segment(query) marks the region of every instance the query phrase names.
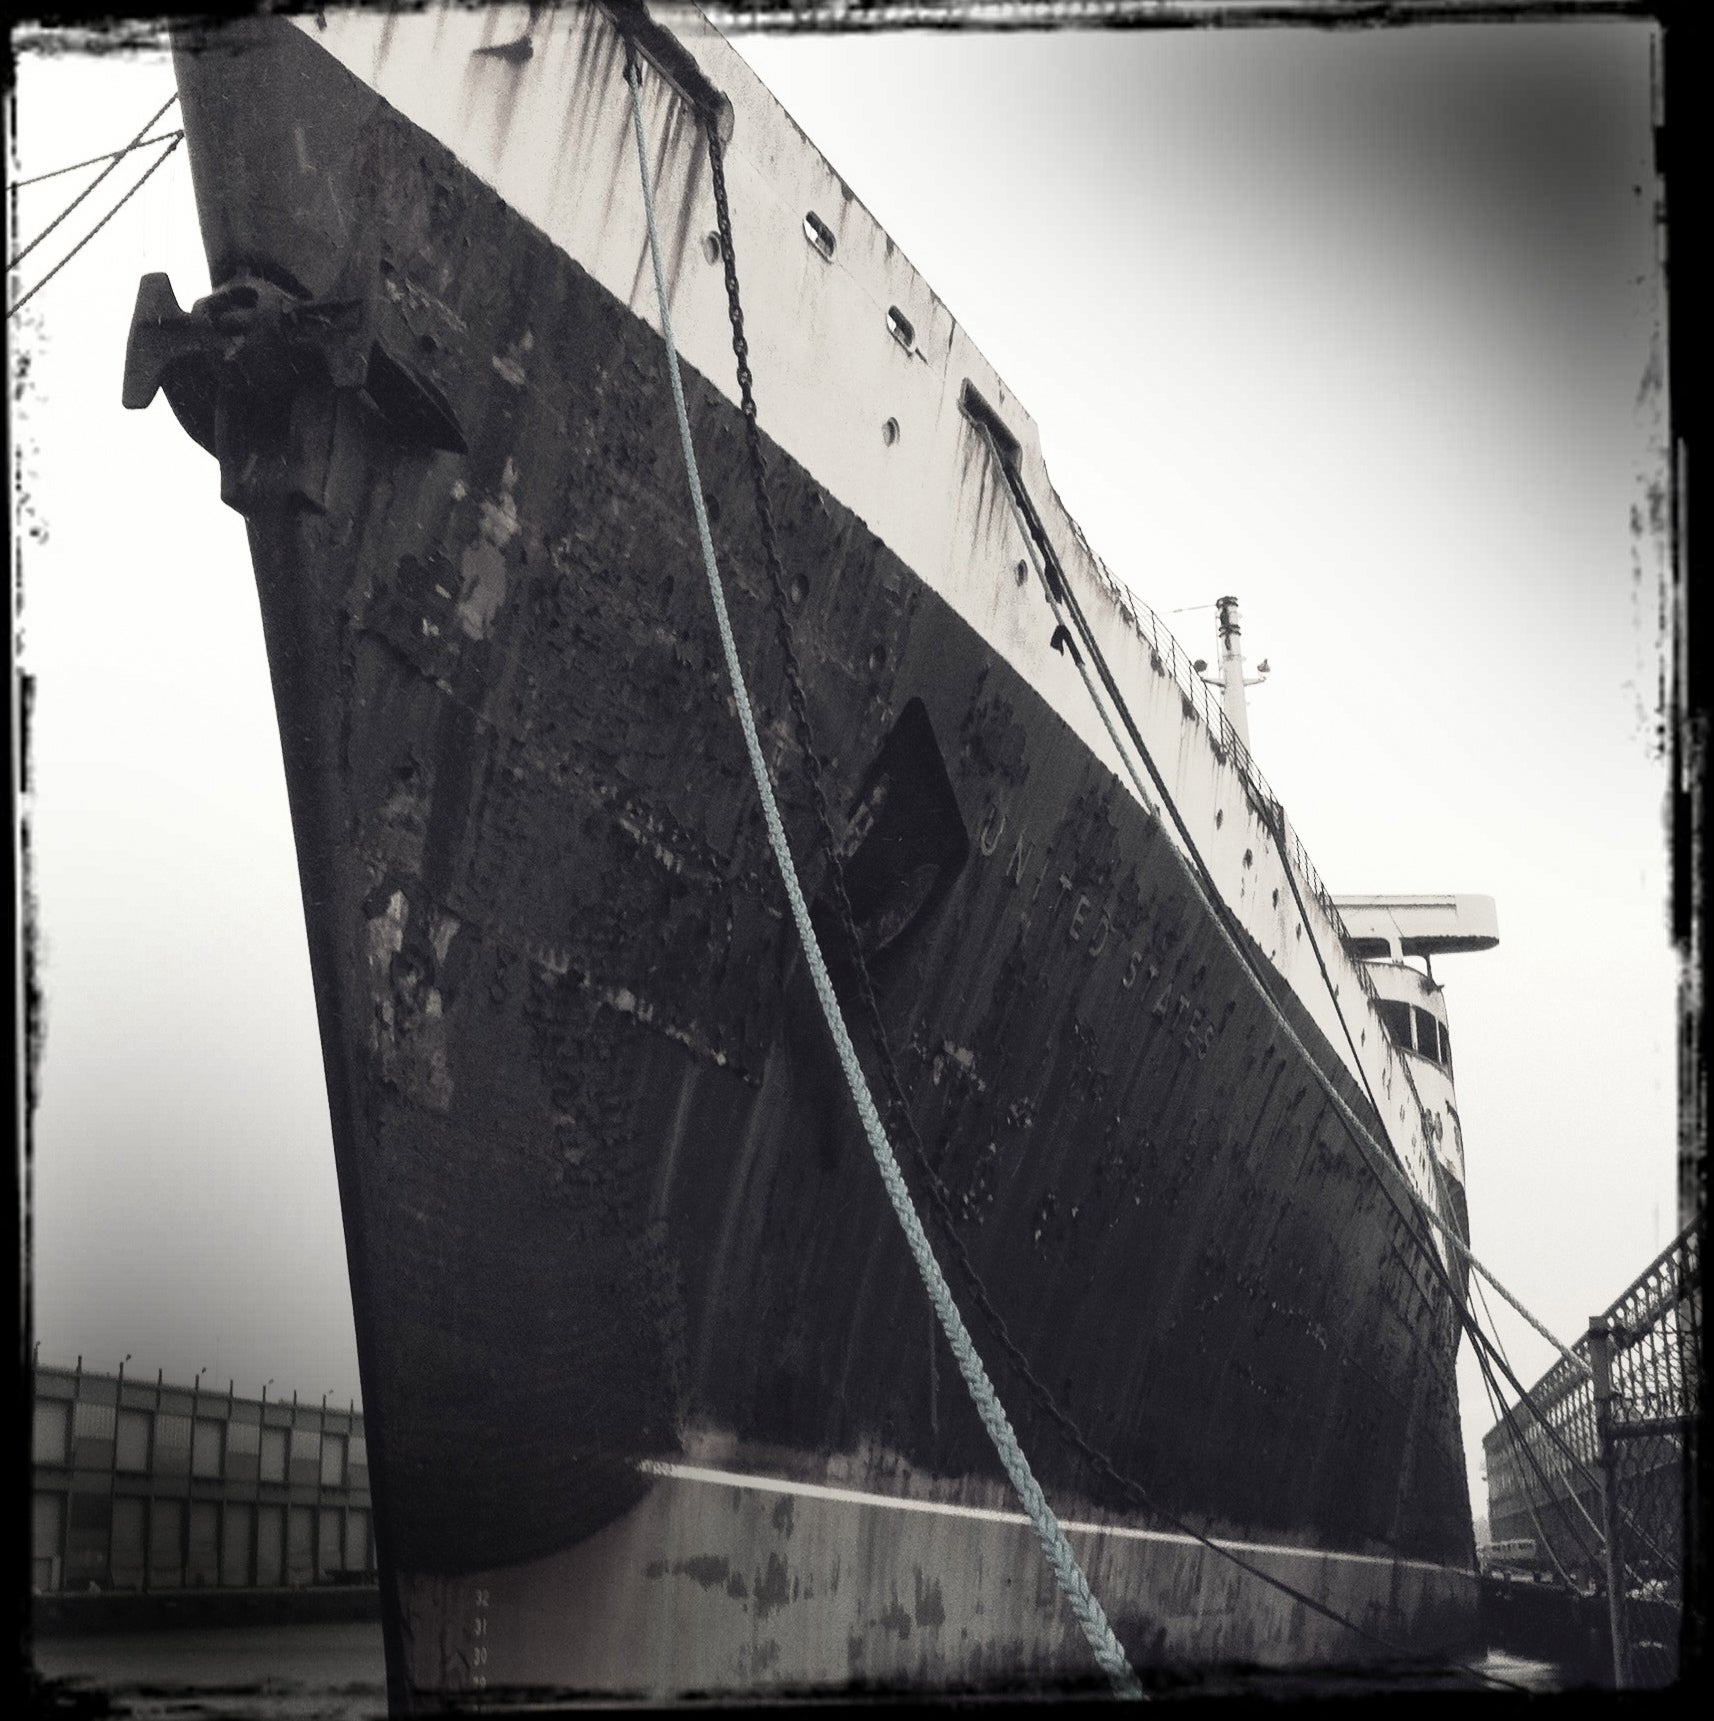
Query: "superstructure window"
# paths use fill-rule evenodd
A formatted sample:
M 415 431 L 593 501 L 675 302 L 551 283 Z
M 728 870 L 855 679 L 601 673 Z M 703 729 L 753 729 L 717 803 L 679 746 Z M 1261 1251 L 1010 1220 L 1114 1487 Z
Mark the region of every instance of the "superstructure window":
M 1382 999 L 1376 1001 L 1376 1008 L 1389 1035 L 1395 1043 L 1407 1048 L 1412 1047 L 1411 1006 L 1407 1003 Z
M 1416 1048 L 1422 1055 L 1439 1062 L 1438 1039 L 1438 1022 L 1432 1013 L 1420 1007 L 1414 1007 L 1416 1026 Z

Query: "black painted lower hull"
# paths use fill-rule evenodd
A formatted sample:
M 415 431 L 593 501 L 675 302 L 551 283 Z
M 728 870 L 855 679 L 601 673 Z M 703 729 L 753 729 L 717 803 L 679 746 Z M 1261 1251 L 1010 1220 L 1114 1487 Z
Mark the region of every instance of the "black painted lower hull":
M 246 510 L 277 701 L 326 1061 L 371 1442 L 395 1704 L 424 1706 L 478 1684 L 607 1692 L 1077 1681 L 1090 1667 L 936 1330 L 817 1017 L 732 715 L 695 545 L 659 338 L 462 168 L 292 30 L 265 25 L 253 53 L 180 60 L 181 86 L 215 280 L 245 270 L 314 296 L 376 270 L 420 331 L 460 329 L 431 362 L 469 454 L 434 453 L 348 390 L 313 403 L 314 435 L 267 443 L 235 400 L 216 434 L 229 494 Z M 1455 1311 L 1203 905 L 1173 845 L 1027 684 L 783 450 L 769 448 L 775 514 L 800 591 L 791 624 L 902 1079 L 978 1273 L 1036 1374 L 1092 1440 L 1167 1513 L 1268 1551 L 1255 1559 L 1415 1653 L 1455 1643 L 1474 1622 L 1471 1528 L 1453 1384 Z M 1079 1547 L 1125 1645 L 1142 1662 L 1344 1662 L 1374 1651 L 1142 1513 L 1069 1450 L 960 1296 L 1023 1445 Z M 823 881 L 767 598 L 736 412 L 690 374 L 692 425 L 742 653 L 808 893 Z M 310 159 L 349 163 L 337 235 L 307 195 L 282 214 L 295 126 L 312 127 Z M 1366 1104 L 1300 1005 L 1284 1007 L 1356 1111 Z M 531 386 L 512 387 L 490 360 L 531 335 Z

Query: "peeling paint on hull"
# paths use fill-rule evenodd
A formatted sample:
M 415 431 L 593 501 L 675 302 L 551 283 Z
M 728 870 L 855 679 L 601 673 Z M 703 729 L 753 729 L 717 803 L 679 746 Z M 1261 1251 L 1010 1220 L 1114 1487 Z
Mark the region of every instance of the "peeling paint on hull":
M 959 1688 L 1081 1676 L 1080 1649 L 1032 1538 L 1010 1522 L 835 1501 L 815 1487 L 1010 1512 L 997 1460 L 947 1361 L 825 1041 L 768 851 L 702 590 L 658 337 L 450 154 L 283 23 L 259 23 L 241 53 L 180 54 L 179 75 L 210 260 L 319 294 L 378 279 L 469 446 L 465 457 L 414 444 L 366 398 L 334 391 L 317 407 L 326 435 L 258 466 L 241 402 L 222 419 L 215 453 L 240 474 L 277 704 L 326 1065 L 370 1434 L 395 1707 L 510 1683 L 604 1693 L 889 1685 Z M 868 878 L 877 989 L 916 1119 L 1007 1328 L 1078 1423 L 1166 1507 L 1223 1536 L 1279 1547 L 1297 1582 L 1418 1652 L 1456 1641 L 1473 1621 L 1471 1529 L 1453 1383 L 1455 1314 L 1242 967 L 1207 920 L 1179 851 L 1040 692 L 784 448 L 767 450 L 785 561 L 805 580 L 793 621 L 832 802 Z M 1360 1646 L 1169 1537 L 1090 1532 L 1091 1578 L 1131 1653 L 1147 1663 L 1353 1658 Z M 757 715 L 811 895 L 822 875 L 768 606 L 737 413 L 718 388 L 687 372 L 692 424 Z M 966 1310 L 1038 1476 L 1064 1517 L 1157 1531 L 1081 1465 L 994 1356 L 991 1332 Z M 1287 991 L 1283 1007 L 1355 1111 L 1367 1102 L 1308 1011 Z M 704 1464 L 812 1491 L 692 1482 L 660 1465 Z M 334 198 L 303 161 L 341 163 Z
M 416 1688 L 616 1696 L 648 1701 L 687 1692 L 933 1691 L 1106 1693 L 1021 1512 L 865 1495 L 856 1490 L 732 1478 L 728 1471 L 671 1465 L 633 1509 L 573 1549 L 517 1567 L 409 1581 L 404 1590 Z M 1065 1527 L 1083 1569 L 1140 1670 L 1338 1667 L 1352 1653 L 1343 1631 L 1185 1537 L 1066 1521 Z M 1393 1562 L 1239 1542 L 1244 1559 L 1378 1632 L 1407 1633 L 1420 1654 L 1459 1647 L 1467 1635 L 1473 1576 L 1428 1562 Z

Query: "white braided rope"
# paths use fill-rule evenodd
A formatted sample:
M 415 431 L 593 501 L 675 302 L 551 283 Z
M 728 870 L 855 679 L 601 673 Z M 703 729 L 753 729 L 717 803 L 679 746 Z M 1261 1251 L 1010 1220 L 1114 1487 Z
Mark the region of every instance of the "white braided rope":
M 704 564 L 738 715 L 767 826 L 816 993 L 886 1191 L 972 1399 L 1060 1585 L 1098 1661 L 1120 1696 L 1142 1697 L 1142 1689 L 1031 1470 L 959 1314 L 905 1186 L 844 1022 L 809 918 L 771 786 L 746 689 L 717 568 L 691 436 L 668 307 L 640 103 L 640 75 L 633 63 L 626 71 L 657 294 L 671 387 Z

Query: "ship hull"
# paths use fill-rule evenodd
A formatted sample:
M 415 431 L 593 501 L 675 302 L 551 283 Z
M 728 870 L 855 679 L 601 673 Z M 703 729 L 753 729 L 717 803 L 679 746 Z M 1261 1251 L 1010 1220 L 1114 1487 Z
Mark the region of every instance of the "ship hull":
M 577 1547 L 527 1563 L 453 1576 L 416 1575 L 402 1589 L 410 1685 L 416 1692 L 647 1699 L 718 1693 L 1100 1693 L 1107 1686 L 1021 1512 L 961 1505 L 893 1492 L 741 1475 L 725 1465 L 659 1465 L 644 1500 Z M 1439 1564 L 1233 1540 L 1222 1543 L 1254 1572 L 1180 1534 L 1068 1520 L 1063 1524 L 1080 1565 L 1142 1674 L 1152 1685 L 1231 1678 L 1265 1683 L 1269 1671 L 1346 1670 L 1371 1658 L 1350 1632 L 1292 1599 L 1273 1579 L 1406 1644 L 1425 1662 L 1468 1643 L 1469 1577 Z
M 743 755 L 698 559 L 659 335 L 448 152 L 286 24 L 265 21 L 178 65 L 212 273 L 277 281 L 301 301 L 369 292 L 391 319 L 390 350 L 457 427 L 455 439 L 330 376 L 295 381 L 290 412 L 231 381 L 210 424 L 228 498 L 245 510 L 274 683 L 329 1088 L 371 1446 L 393 1705 L 415 1711 L 482 1689 L 604 1694 L 1079 1684 L 1091 1665 L 935 1328 L 817 1015 Z M 1173 843 L 1050 703 L 787 449 L 768 442 L 770 488 L 792 591 L 784 604 L 880 1005 L 914 1120 L 976 1274 L 1030 1370 L 1005 1365 L 994 1321 L 952 1280 L 1014 1424 L 1128 1652 L 1144 1666 L 1317 1665 L 1442 1650 L 1470 1634 L 1475 1580 L 1452 1372 L 1456 1311 L 1280 1021 L 1356 1113 L 1374 1113 L 1291 990 L 1265 995 Z M 689 370 L 690 417 L 743 660 L 807 894 L 834 930 L 735 407 Z M 1114 1486 L 1070 1447 L 1040 1403 L 1043 1387 L 1151 1502 Z M 1343 1616 L 1342 1627 L 1183 1535 L 1188 1522 Z

